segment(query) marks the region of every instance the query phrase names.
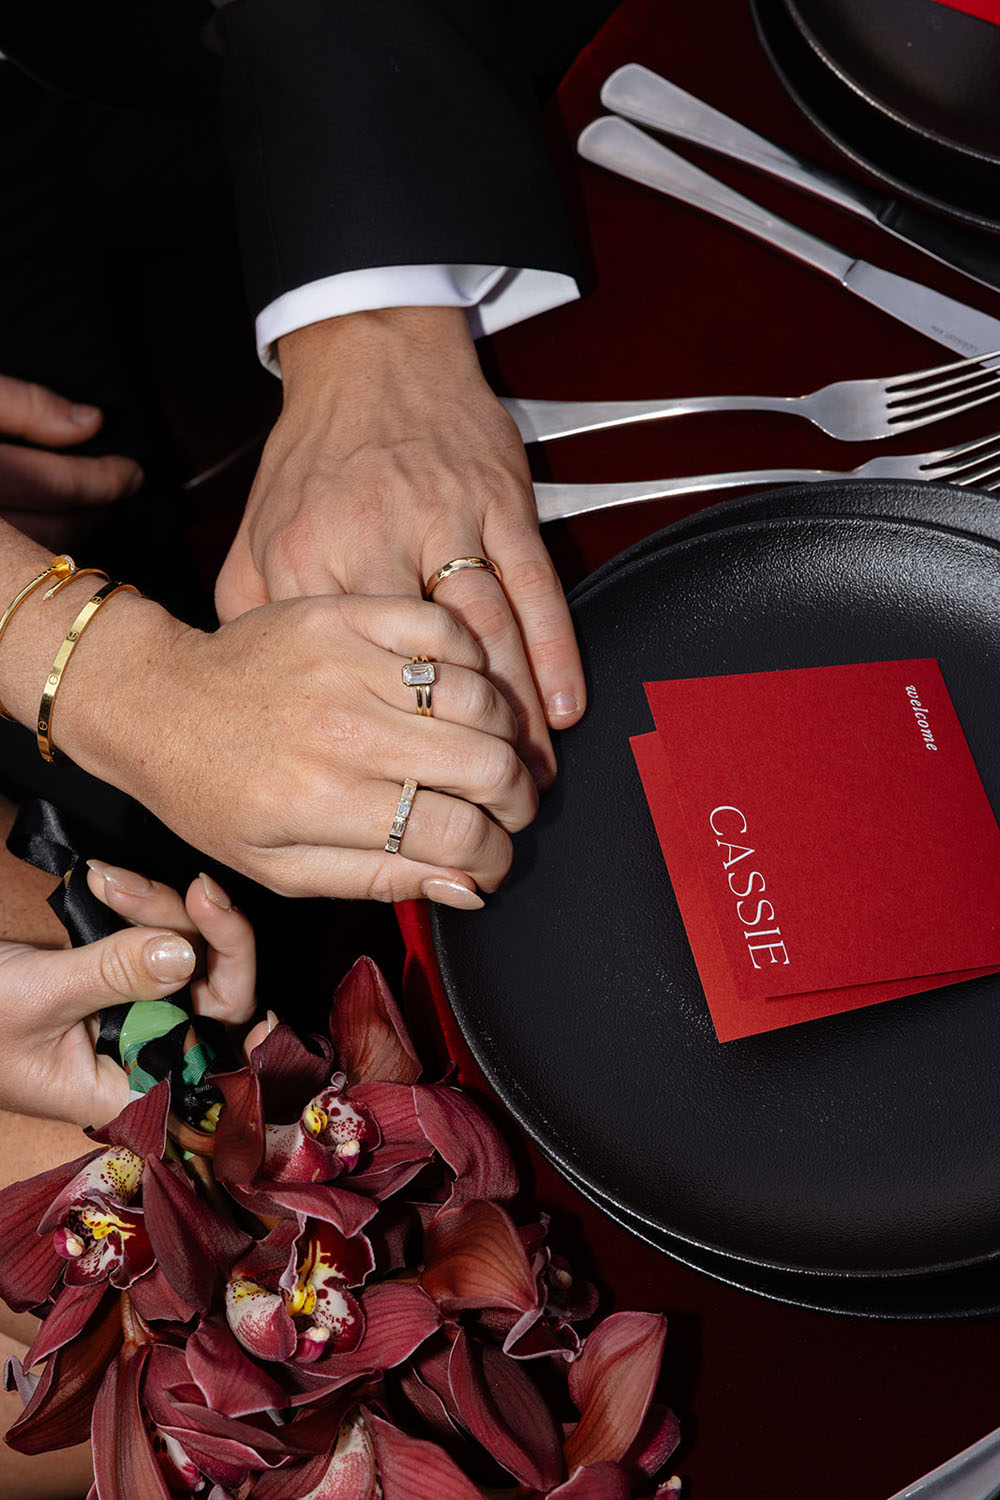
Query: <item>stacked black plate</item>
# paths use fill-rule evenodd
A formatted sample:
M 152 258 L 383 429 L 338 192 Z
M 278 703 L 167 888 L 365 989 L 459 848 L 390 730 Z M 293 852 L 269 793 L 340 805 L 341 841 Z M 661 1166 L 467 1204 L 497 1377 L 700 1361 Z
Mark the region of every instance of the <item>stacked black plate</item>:
M 1000 509 L 987 495 L 941 486 L 853 481 L 801 487 L 729 502 L 672 526 L 606 565 L 573 593 L 572 606 L 590 683 L 591 707 L 580 725 L 560 737 L 560 777 L 532 828 L 518 837 L 511 881 L 474 916 L 436 909 L 436 944 L 444 982 L 461 1027 L 490 1082 L 528 1134 L 579 1189 L 618 1221 L 678 1259 L 740 1287 L 801 1305 L 879 1317 L 951 1317 L 1000 1312 L 1000 975 L 721 1045 L 717 1042 L 627 741 L 652 726 L 642 687 L 644 680 L 931 656 L 938 659 L 993 807 L 1000 808 Z M 840 831 L 817 829 L 836 859 Z M 830 734 L 850 705 L 831 705 Z
M 940 211 L 995 231 L 1000 223 L 1000 26 L 936 0 L 749 0 L 758 31 L 776 73 L 799 106 L 842 150 L 898 191 Z

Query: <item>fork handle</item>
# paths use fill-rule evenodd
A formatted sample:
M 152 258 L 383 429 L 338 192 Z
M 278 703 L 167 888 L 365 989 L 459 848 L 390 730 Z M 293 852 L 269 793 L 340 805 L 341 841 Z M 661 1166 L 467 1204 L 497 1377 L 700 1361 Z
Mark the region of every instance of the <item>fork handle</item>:
M 657 480 L 589 484 L 535 483 L 534 488 L 539 522 L 544 522 L 592 512 L 615 506 L 671 497 L 677 497 L 708 490 L 793 482 L 809 482 L 825 478 L 844 478 L 843 472 L 808 469 L 776 469 L 734 471 Z
M 673 398 L 662 400 L 620 401 L 561 401 L 520 398 L 502 398 L 502 403 L 513 418 L 525 443 L 558 438 L 584 432 L 655 419 L 687 414 L 726 411 L 794 411 L 801 402 L 800 397 L 758 396 L 708 396 L 696 398 Z

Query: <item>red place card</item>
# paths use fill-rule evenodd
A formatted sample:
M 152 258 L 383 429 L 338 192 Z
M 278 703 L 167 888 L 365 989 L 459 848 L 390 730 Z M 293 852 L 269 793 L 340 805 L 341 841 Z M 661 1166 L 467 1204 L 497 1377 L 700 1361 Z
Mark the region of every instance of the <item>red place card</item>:
M 919 659 L 645 684 L 657 732 L 632 739 L 633 750 L 719 1039 L 724 1041 L 1000 971 L 1000 833 L 936 661 Z

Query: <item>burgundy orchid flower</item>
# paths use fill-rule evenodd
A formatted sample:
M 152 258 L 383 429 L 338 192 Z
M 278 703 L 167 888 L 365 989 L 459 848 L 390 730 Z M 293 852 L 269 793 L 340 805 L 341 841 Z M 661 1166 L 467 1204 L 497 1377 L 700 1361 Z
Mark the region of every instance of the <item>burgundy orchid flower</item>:
M 327 1036 L 304 1042 L 281 1024 L 254 1050 L 250 1066 L 215 1079 L 224 1102 L 210 1129 L 184 1127 L 169 1114 L 169 1085 L 161 1082 L 94 1136 L 94 1152 L 1 1194 L 0 1293 L 14 1309 L 37 1311 L 43 1321 L 23 1364 L 9 1363 L 26 1408 L 7 1436 L 22 1453 L 40 1453 L 92 1437 L 96 1479 L 88 1500 L 419 1500 L 633 1500 L 647 1495 L 678 1440 L 676 1419 L 653 1400 L 666 1330 L 662 1316 L 617 1313 L 583 1340 L 574 1325 L 595 1313 L 596 1292 L 548 1248 L 546 1217 L 520 1227 L 505 1206 L 519 1188 L 510 1154 L 488 1113 L 458 1087 L 420 1082 L 420 1065 L 394 1001 L 374 964 L 361 959 L 336 992 Z M 654 1492 L 666 1498 L 679 1488 L 671 1477 Z
M 312 1363 L 325 1352 L 344 1352 L 356 1348 L 364 1334 L 364 1313 L 349 1288 L 360 1286 L 375 1265 L 370 1244 L 362 1233 L 349 1238 L 327 1222 L 311 1219 L 294 1235 L 291 1221 L 285 1221 L 238 1263 L 226 1287 L 226 1316 L 233 1334 L 248 1352 L 261 1359 Z

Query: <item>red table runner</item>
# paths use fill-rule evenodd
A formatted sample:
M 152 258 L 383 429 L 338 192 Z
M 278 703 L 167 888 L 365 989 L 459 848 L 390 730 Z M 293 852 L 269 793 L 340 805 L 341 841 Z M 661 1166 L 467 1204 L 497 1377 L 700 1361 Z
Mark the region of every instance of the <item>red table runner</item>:
M 581 128 L 602 112 L 598 96 L 605 76 L 627 61 L 644 63 L 784 146 L 849 175 L 854 169 L 801 115 L 770 71 L 744 0 L 627 0 L 577 60 L 550 111 L 550 122 L 594 262 L 594 288 L 586 298 L 493 338 L 485 362 L 499 392 L 535 397 L 616 399 L 744 392 L 802 393 L 841 378 L 889 374 L 945 362 L 948 353 L 855 299 L 831 281 L 726 226 L 573 158 L 569 146 Z M 568 1249 L 618 1306 L 664 1310 L 670 1319 L 663 1394 L 683 1419 L 684 1443 L 671 1465 L 688 1479 L 690 1500 L 882 1500 L 1000 1423 L 995 1395 L 998 1319 L 926 1324 L 878 1323 L 784 1307 L 726 1287 L 675 1263 L 614 1225 L 526 1147 L 539 1204 L 554 1214 L 552 1245 Z M 938 429 L 877 445 L 838 444 L 801 420 L 760 413 L 682 418 L 564 440 L 532 455 L 536 478 L 583 481 L 618 480 L 777 464 L 846 469 L 877 453 L 935 446 Z M 681 148 L 709 170 L 792 221 L 859 255 L 997 314 L 997 297 L 863 222 L 715 157 Z M 726 498 L 723 494 L 653 503 L 548 526 L 546 537 L 567 588 L 615 552 L 690 511 Z M 448 1009 L 436 969 L 425 909 L 415 904 L 399 912 L 408 951 L 406 990 L 410 1011 L 435 1015 L 461 1081 L 489 1094 Z M 971 414 L 942 428 L 941 443 L 962 441 L 998 425 L 994 414 Z

